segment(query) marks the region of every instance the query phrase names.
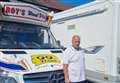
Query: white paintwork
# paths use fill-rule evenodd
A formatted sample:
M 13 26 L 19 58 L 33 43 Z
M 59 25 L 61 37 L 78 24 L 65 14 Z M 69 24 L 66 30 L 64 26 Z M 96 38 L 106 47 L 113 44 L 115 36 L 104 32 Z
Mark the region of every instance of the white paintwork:
M 76 34 L 80 36 L 81 36 L 81 45 L 84 49 L 85 48 L 92 46 L 100 45 L 104 45 L 104 48 L 96 54 L 86 54 L 86 69 L 92 71 L 96 72 L 103 73 L 106 75 L 117 76 L 119 76 L 118 71 L 117 66 L 120 64 L 117 64 L 118 60 L 117 60 L 120 54 L 119 52 L 120 46 L 119 41 L 120 43 L 120 37 L 119 39 L 120 33 L 119 25 L 120 19 L 120 2 L 116 0 L 105 0 L 99 1 L 97 0 L 97 1 L 71 9 L 55 14 L 54 19 L 54 20 L 58 20 L 69 16 L 82 14 L 83 13 L 87 11 L 98 10 L 107 9 L 107 10 L 101 13 L 96 14 L 87 16 L 81 17 L 74 19 L 67 20 L 60 22 L 53 23 L 51 27 L 53 34 L 57 39 L 58 40 L 60 40 L 62 45 L 66 47 L 69 47 L 67 46 L 71 45 L 71 40 L 72 36 Z M 76 27 L 72 28 L 69 28 L 70 25 L 74 25 Z

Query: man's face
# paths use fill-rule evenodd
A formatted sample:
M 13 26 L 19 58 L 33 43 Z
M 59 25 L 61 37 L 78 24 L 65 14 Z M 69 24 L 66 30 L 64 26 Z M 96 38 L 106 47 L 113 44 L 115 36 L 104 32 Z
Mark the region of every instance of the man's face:
M 80 37 L 76 36 L 74 38 L 73 36 L 72 42 L 72 46 L 77 49 L 78 47 L 79 49 L 80 41 Z

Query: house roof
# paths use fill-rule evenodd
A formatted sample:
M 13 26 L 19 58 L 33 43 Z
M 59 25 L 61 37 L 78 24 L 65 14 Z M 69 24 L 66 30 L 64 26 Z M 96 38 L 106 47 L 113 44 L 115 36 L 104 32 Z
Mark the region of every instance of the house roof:
M 46 6 L 46 7 L 60 10 L 65 10 L 73 7 L 73 6 L 69 4 L 61 3 L 57 0 L 21 0 L 24 1 L 34 3 L 39 5 Z
M 61 10 L 65 10 L 70 8 L 74 6 L 67 4 L 58 2 L 57 0 L 37 0 L 39 3 L 40 4 L 45 6 L 50 7 Z

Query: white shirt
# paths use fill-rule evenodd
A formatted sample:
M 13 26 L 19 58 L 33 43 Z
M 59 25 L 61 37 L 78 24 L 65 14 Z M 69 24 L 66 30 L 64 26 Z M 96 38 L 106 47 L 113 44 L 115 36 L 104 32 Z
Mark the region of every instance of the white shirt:
M 71 46 L 71 47 L 68 48 L 64 51 L 63 56 L 63 64 L 68 64 L 68 68 L 69 80 L 72 82 L 78 82 L 86 80 L 85 77 L 85 65 L 84 54 L 84 50 L 80 49 L 81 50 L 77 50 Z

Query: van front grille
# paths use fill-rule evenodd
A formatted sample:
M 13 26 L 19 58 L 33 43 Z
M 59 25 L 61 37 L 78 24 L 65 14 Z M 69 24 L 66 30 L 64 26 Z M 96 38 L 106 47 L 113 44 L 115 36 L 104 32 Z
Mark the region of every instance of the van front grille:
M 26 74 L 23 76 L 25 83 L 65 83 L 64 80 L 64 75 L 62 70 L 60 70 L 56 71 L 42 72 L 36 73 Z

